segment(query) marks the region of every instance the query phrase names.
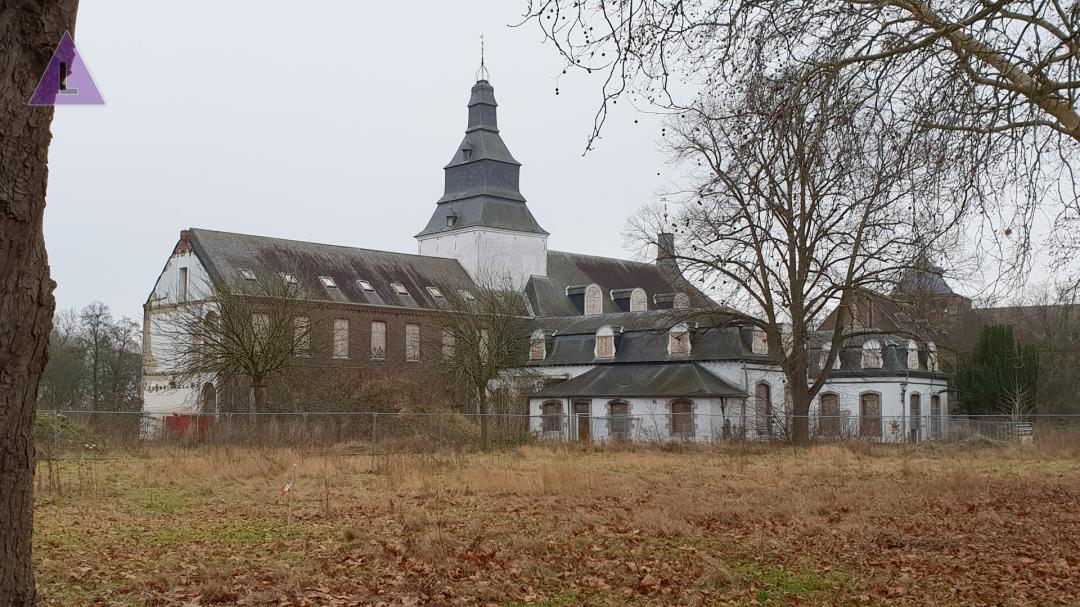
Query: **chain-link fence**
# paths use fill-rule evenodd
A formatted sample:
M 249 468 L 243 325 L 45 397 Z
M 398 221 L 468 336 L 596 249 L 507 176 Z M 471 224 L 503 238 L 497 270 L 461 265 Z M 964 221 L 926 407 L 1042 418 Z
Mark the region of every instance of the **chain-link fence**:
M 218 414 L 214 415 L 187 414 L 155 415 L 137 412 L 43 410 L 38 412 L 36 442 L 39 459 L 103 456 L 136 451 L 155 445 L 223 445 L 274 446 L 343 453 L 372 454 L 507 447 L 533 442 L 630 443 L 650 444 L 685 443 L 712 444 L 739 441 L 789 442 L 795 434 L 798 420 L 791 416 L 776 415 L 742 424 L 730 417 L 688 413 L 602 416 L 565 414 L 540 416 L 497 414 L 351 412 L 315 413 Z M 1080 445 L 1080 415 L 978 416 L 833 416 L 814 416 L 806 420 L 808 433 L 814 442 L 849 441 L 896 443 L 933 443 L 977 440 L 1031 442 L 1052 440 L 1058 443 Z

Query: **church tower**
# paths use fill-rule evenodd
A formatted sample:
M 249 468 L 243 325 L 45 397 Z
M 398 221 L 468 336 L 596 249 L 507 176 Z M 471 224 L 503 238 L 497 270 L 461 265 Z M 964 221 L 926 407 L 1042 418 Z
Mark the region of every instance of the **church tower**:
M 436 209 L 424 230 L 416 235 L 420 254 L 424 255 L 457 259 L 476 281 L 498 283 L 508 279 L 520 290 L 532 275 L 546 276 L 548 232 L 539 227 L 519 189 L 520 163 L 511 155 L 497 129 L 497 104 L 483 64 L 468 104 L 468 124 L 464 139 L 445 168 L 445 192 L 437 202 Z

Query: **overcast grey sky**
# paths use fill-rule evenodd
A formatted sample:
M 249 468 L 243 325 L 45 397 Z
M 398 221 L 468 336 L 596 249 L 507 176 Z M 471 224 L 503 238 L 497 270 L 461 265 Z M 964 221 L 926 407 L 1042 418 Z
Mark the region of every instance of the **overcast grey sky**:
M 309 3 L 229 0 L 165 3 L 142 0 L 82 1 L 74 41 L 107 103 L 100 107 L 58 107 L 54 118 L 45 232 L 59 307 L 80 306 L 97 299 L 110 305 L 116 314 L 141 318 L 141 307 L 182 228 L 199 227 L 406 252 L 417 250 L 413 235 L 422 229 L 442 191 L 442 172 L 464 133 L 468 95 L 479 60 L 479 37 L 483 32 L 503 137 L 522 166 L 522 190 L 540 224 L 551 233 L 550 248 L 624 257 L 621 234 L 625 216 L 653 198 L 673 178 L 657 148 L 658 120 L 623 107 L 610 118 L 597 151 L 581 156 L 599 99 L 599 82 L 584 75 L 561 76 L 561 62 L 532 23 L 513 30 L 507 26 L 520 20 L 526 0 Z

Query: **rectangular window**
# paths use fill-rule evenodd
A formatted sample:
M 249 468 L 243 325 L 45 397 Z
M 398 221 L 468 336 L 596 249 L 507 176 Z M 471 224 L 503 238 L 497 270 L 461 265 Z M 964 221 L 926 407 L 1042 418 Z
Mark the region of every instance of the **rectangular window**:
M 294 318 L 294 352 L 295 356 L 310 356 L 310 318 L 301 316 Z
M 346 319 L 335 319 L 333 326 L 333 357 L 343 359 L 349 357 L 349 321 Z
M 609 432 L 614 439 L 625 439 L 629 437 L 630 429 L 629 404 L 625 402 L 612 402 L 610 405 Z
M 357 279 L 356 282 L 357 286 L 363 290 L 363 291 L 372 292 L 375 290 L 369 281 L 362 279 Z
M 440 289 L 434 286 L 430 286 L 426 288 L 432 296 L 436 298 L 442 298 L 444 297 Z
M 398 295 L 403 296 L 409 296 L 409 293 L 407 289 L 402 283 L 395 282 L 390 285 Z
M 454 357 L 456 341 L 454 334 L 448 329 L 443 329 L 442 344 L 442 353 L 444 357 Z
M 371 331 L 370 358 L 373 360 L 385 360 L 386 350 L 386 323 L 381 321 L 373 321 L 371 324 Z
M 336 282 L 334 281 L 332 277 L 326 276 L 319 276 L 320 280 L 324 287 L 331 288 L 337 288 Z
M 549 401 L 542 404 L 542 424 L 543 432 L 547 433 L 562 432 L 562 404 L 557 401 Z
M 189 271 L 187 267 L 179 268 L 178 295 L 178 301 L 186 301 L 188 297 L 189 277 Z
M 252 325 L 255 338 L 260 341 L 266 337 L 269 328 L 270 320 L 269 315 L 264 313 L 252 313 Z
M 244 280 L 252 281 L 256 281 L 256 275 L 252 270 L 244 268 L 240 268 L 239 272 L 241 276 Z
M 406 324 L 405 333 L 406 361 L 415 362 L 420 360 L 421 350 L 420 325 L 414 324 Z
M 457 292 L 461 298 L 465 301 L 474 301 L 475 299 L 474 295 L 470 291 L 463 289 L 459 289 Z
M 285 284 L 290 285 L 294 285 L 299 284 L 294 274 L 285 272 L 279 272 L 279 275 Z

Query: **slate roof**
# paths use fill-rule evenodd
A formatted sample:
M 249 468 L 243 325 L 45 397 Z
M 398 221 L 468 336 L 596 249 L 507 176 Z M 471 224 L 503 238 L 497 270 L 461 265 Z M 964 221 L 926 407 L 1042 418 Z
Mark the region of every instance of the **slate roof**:
M 680 275 L 664 271 L 656 264 L 549 250 L 547 257 L 547 277 L 533 276 L 526 285 L 525 293 L 536 316 L 571 316 L 583 314 L 583 295 L 569 296 L 566 289 L 596 284 L 603 290 L 602 313 L 614 313 L 629 309 L 620 307 L 619 302 L 612 299 L 610 292 L 641 288 L 646 291 L 649 308 L 665 307 L 670 308 L 670 302 L 657 302 L 656 296 L 681 292 L 690 298 L 692 308 L 717 308 L 716 304 Z M 621 300 L 627 305 L 629 300 Z
M 666 364 L 653 364 L 598 366 L 577 377 L 549 386 L 539 391 L 535 396 L 560 398 L 575 397 L 706 397 L 712 396 L 729 397 L 745 397 L 744 391 L 708 371 L 697 363 L 670 363 Z
M 446 306 L 446 297 L 459 297 L 456 290 L 463 289 L 475 292 L 478 288 L 457 260 L 243 234 L 192 228 L 189 232 L 189 240 L 195 253 L 212 278 L 230 286 L 244 284 L 239 272 L 240 268 L 252 270 L 260 280 L 277 279 L 278 272 L 292 273 L 297 279 L 304 296 L 311 300 L 424 309 L 439 309 Z M 401 283 L 409 292 L 408 296 L 399 295 L 390 285 L 395 282 Z M 319 276 L 330 276 L 336 284 L 336 288 L 323 286 Z M 374 288 L 373 292 L 363 290 L 357 283 L 357 279 L 365 279 Z M 426 289 L 430 286 L 437 287 L 445 297 L 437 299 Z
M 480 80 L 472 87 L 466 133 L 450 161 L 444 168 L 444 193 L 427 225 L 418 237 L 480 226 L 540 234 L 548 234 L 539 225 L 526 205 L 526 200 L 519 190 L 520 163 L 514 158 L 503 140 L 497 127 L 497 107 L 492 86 L 485 80 Z M 447 216 L 455 217 L 453 225 L 448 225 Z
M 922 255 L 915 262 L 913 266 L 905 269 L 893 293 L 905 293 L 912 294 L 916 293 L 931 294 L 952 294 L 953 290 L 944 278 L 944 270 L 930 263 L 926 256 Z
M 938 350 L 938 371 L 928 371 L 927 364 L 929 354 L 927 343 L 916 340 L 919 356 L 919 366 L 911 368 L 907 367 L 907 348 L 911 338 L 888 334 L 851 336 L 845 339 L 844 346 L 839 354 L 840 368 L 831 370 L 830 377 L 888 377 L 905 376 L 929 378 L 945 378 L 946 374 L 941 368 L 941 349 Z M 882 367 L 878 369 L 867 369 L 862 367 L 863 344 L 870 340 L 875 340 L 882 345 Z M 816 375 L 820 362 L 821 345 L 832 338 L 831 332 L 816 332 L 811 339 L 817 344 L 811 356 L 811 373 Z
M 560 365 L 684 362 L 689 361 L 743 360 L 766 363 L 771 360 L 768 355 L 754 353 L 752 349 L 754 327 L 742 318 L 729 316 L 719 313 L 713 318 L 690 323 L 691 354 L 687 355 L 668 355 L 668 329 L 679 320 L 671 311 L 654 310 L 642 312 L 630 312 L 584 316 L 534 319 L 533 327 L 547 331 L 546 355 L 543 360 L 527 361 L 523 364 L 530 367 Z M 603 326 L 615 327 L 615 358 L 598 359 L 594 355 L 596 330 Z

